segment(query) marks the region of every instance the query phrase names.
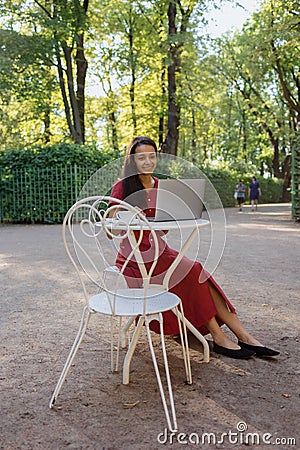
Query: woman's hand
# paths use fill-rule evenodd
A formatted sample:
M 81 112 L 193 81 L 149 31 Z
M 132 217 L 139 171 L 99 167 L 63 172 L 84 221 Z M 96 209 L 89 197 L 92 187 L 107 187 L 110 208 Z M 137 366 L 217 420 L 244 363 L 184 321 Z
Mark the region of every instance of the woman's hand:
M 169 230 L 158 230 L 158 234 L 161 236 L 163 236 L 167 234 Z

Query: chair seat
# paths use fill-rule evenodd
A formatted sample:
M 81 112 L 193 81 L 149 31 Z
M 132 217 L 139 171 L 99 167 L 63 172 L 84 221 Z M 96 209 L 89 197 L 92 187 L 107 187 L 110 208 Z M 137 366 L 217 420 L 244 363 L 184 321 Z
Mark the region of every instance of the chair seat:
M 106 292 L 102 292 L 93 296 L 89 300 L 89 306 L 92 311 L 108 315 L 112 315 L 112 310 L 115 300 L 115 308 L 114 315 L 121 316 L 135 316 L 144 314 L 144 288 L 126 288 L 117 290 L 115 296 L 113 293 L 109 294 Z M 150 288 L 147 294 L 146 315 L 167 311 L 173 308 L 179 304 L 180 300 L 178 296 L 170 292 L 160 291 L 156 288 Z

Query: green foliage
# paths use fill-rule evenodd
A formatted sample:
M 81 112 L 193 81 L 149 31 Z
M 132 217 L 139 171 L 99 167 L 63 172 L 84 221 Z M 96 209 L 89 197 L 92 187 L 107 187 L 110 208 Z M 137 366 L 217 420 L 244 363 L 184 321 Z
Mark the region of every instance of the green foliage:
M 95 147 L 62 143 L 57 145 L 42 147 L 36 146 L 29 149 L 11 149 L 0 152 L 0 221 L 19 222 L 60 223 L 69 207 L 77 200 L 79 192 L 90 177 L 101 167 L 118 157 L 115 153 L 102 153 Z
M 201 167 L 212 166 L 220 169 L 207 169 L 215 184 L 225 206 L 234 205 L 233 193 L 234 186 L 242 173 L 246 185 L 254 173 L 285 178 L 285 189 L 290 179 L 289 161 L 299 108 L 299 3 L 294 0 L 262 1 L 260 9 L 248 21 L 240 32 L 224 34 L 220 39 L 204 38 L 203 15 L 206 8 L 216 3 L 192 0 L 177 2 L 176 32 L 168 39 L 168 7 L 171 3 L 166 0 L 97 0 L 89 3 L 88 11 L 82 10 L 83 1 L 65 0 L 45 2 L 0 1 L 0 148 L 16 148 L 0 153 L 0 167 L 20 168 L 27 165 L 80 164 L 91 161 L 100 167 L 114 157 L 109 150 L 124 148 L 135 134 L 151 135 L 156 141 L 165 139 L 167 131 L 168 107 L 168 72 L 170 41 L 175 45 L 180 44 L 180 69 L 177 74 L 176 100 L 180 106 L 180 118 L 178 155 Z M 55 46 L 63 42 L 73 54 L 81 31 L 85 32 L 84 46 L 88 63 L 88 83 L 99 86 L 97 97 L 92 97 L 92 91 L 86 89 L 85 116 L 86 143 L 97 143 L 102 149 L 101 153 L 94 147 L 53 144 L 71 139 L 64 115 L 64 105 L 56 73 Z M 263 202 L 280 200 L 282 183 L 262 178 Z M 188 9 L 193 12 L 187 23 L 182 23 L 182 12 Z M 72 58 L 71 65 L 75 76 L 76 60 Z M 32 147 L 33 144 L 52 144 L 48 147 Z M 174 167 L 174 173 L 180 173 L 181 168 Z M 74 77 L 71 86 L 79 81 Z M 181 33 L 181 24 L 187 31 Z M 64 53 L 59 53 L 64 62 Z
M 282 201 L 283 183 L 285 182 L 281 179 L 273 178 L 263 179 L 265 178 L 258 178 L 258 180 L 260 184 L 262 193 L 261 200 L 262 203 L 277 203 Z
M 27 166 L 21 168 L 10 170 L 0 167 L 0 222 L 23 223 L 61 223 L 68 209 L 77 199 L 78 193 L 86 181 L 96 170 L 95 166 L 89 165 L 80 166 L 74 165 L 55 165 L 47 167 Z
M 219 196 L 224 207 L 230 207 L 234 206 L 235 202 L 234 198 L 233 198 L 235 186 L 237 182 L 235 176 L 227 171 L 219 170 L 221 169 L 204 168 L 203 171 L 209 179 L 219 195 Z
M 218 193 L 224 207 L 231 207 L 235 206 L 236 202 L 234 198 L 235 186 L 241 178 L 246 187 L 245 204 L 249 203 L 248 190 L 252 175 L 240 176 L 236 173 L 216 169 L 206 168 L 203 171 L 209 179 Z M 262 193 L 260 200 L 261 203 L 277 203 L 282 201 L 283 184 L 283 180 L 275 178 L 270 178 L 256 177 L 260 185 Z
M 112 152 L 102 153 L 95 147 L 62 143 L 56 146 L 38 147 L 18 150 L 14 149 L 0 152 L 0 221 L 31 223 L 35 222 L 44 223 L 60 223 L 69 207 L 76 201 L 81 190 L 88 180 L 97 173 L 97 169 L 116 159 L 117 164 L 112 166 L 120 172 L 118 155 Z M 218 193 L 224 207 L 231 207 L 235 205 L 233 194 L 239 178 L 236 173 L 232 173 L 219 169 L 206 168 L 201 170 L 207 176 Z M 161 159 L 158 165 L 158 172 L 174 177 L 182 177 L 191 178 L 199 176 L 199 169 L 194 165 L 182 160 L 168 162 Z M 283 180 L 258 178 L 261 184 L 262 194 L 261 202 L 281 202 Z M 96 176 L 92 183 L 93 191 L 96 192 L 103 180 L 99 182 Z M 246 175 L 243 180 L 246 186 L 250 184 L 251 176 Z
M 100 151 L 94 146 L 80 145 L 64 143 L 59 143 L 61 144 L 43 147 L 38 145 L 28 149 L 6 149 L 0 152 L 0 167 L 9 168 L 13 170 L 22 168 L 25 166 L 46 167 L 50 167 L 58 165 L 69 165 L 76 164 L 80 165 L 87 164 L 95 166 L 99 168 L 119 156 L 115 153 L 104 153 Z

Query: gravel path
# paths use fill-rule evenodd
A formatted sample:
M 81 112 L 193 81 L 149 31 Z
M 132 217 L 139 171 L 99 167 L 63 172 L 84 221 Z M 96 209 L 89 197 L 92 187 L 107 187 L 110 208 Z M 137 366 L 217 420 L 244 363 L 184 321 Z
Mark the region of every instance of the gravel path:
M 60 226 L 42 225 L 0 225 L 1 263 L 1 407 L 0 448 L 5 450 L 110 449 L 131 450 L 169 448 L 244 449 L 245 445 L 259 449 L 269 448 L 268 441 L 281 449 L 300 449 L 299 432 L 299 316 L 300 284 L 299 267 L 300 245 L 300 224 L 291 222 L 290 204 L 260 205 L 258 212 L 252 213 L 247 206 L 241 214 L 236 208 L 226 209 L 227 237 L 225 250 L 215 276 L 237 309 L 238 313 L 250 331 L 265 343 L 281 351 L 281 356 L 273 361 L 254 358 L 247 361 L 237 361 L 213 354 L 209 364 L 202 363 L 202 347 L 191 338 L 192 367 L 194 382 L 191 386 L 184 385 L 181 348 L 173 338 L 167 337 L 168 352 L 180 432 L 187 434 L 168 437 L 168 442 L 164 447 L 165 435 L 157 435 L 164 432 L 165 420 L 148 350 L 144 339 L 139 343 L 132 365 L 131 382 L 128 387 L 121 384 L 121 373 L 111 374 L 110 369 L 107 331 L 100 317 L 94 317 L 85 340 L 63 387 L 55 409 L 48 409 L 48 402 L 78 327 L 82 306 L 75 275 L 63 249 Z M 289 438 L 297 438 L 297 444 L 288 443 Z

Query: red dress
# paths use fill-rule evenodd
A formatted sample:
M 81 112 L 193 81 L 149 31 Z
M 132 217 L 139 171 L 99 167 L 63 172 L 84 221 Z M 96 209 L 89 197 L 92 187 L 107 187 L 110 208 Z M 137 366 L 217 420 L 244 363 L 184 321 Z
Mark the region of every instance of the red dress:
M 231 312 L 235 312 L 234 308 L 231 304 L 222 290 L 215 281 L 212 276 L 205 271 L 200 263 L 191 261 L 188 257 L 183 257 L 173 274 L 170 280 L 170 291 L 181 297 L 185 316 L 202 334 L 207 334 L 209 330 L 204 326 L 217 312 L 208 284 L 212 284 L 222 297 Z M 162 284 L 162 280 L 166 271 L 178 254 L 176 250 L 171 249 L 161 237 L 157 234 L 159 245 L 159 256 L 157 264 L 154 270 L 154 275 L 151 280 L 154 284 Z M 141 287 L 141 274 L 136 262 L 132 260 L 128 264 L 124 272 L 127 282 L 130 287 Z M 170 311 L 163 313 L 164 330 L 165 334 L 178 334 L 179 332 L 177 317 Z M 147 216 L 154 216 L 155 212 L 156 194 L 159 180 L 155 178 L 154 188 L 145 190 L 146 198 L 149 208 L 144 211 Z M 116 267 L 121 268 L 125 261 L 130 251 L 130 244 L 126 238 L 121 242 L 120 249 L 116 261 Z M 144 255 L 151 254 L 151 244 L 149 241 L 149 233 L 145 232 L 140 247 L 144 259 Z M 122 180 L 115 182 L 110 196 L 123 200 L 123 191 Z M 159 326 L 158 321 L 151 321 L 150 328 L 159 334 Z M 200 283 L 199 278 L 202 270 L 206 276 L 206 281 Z M 218 320 L 220 325 L 223 323 Z

